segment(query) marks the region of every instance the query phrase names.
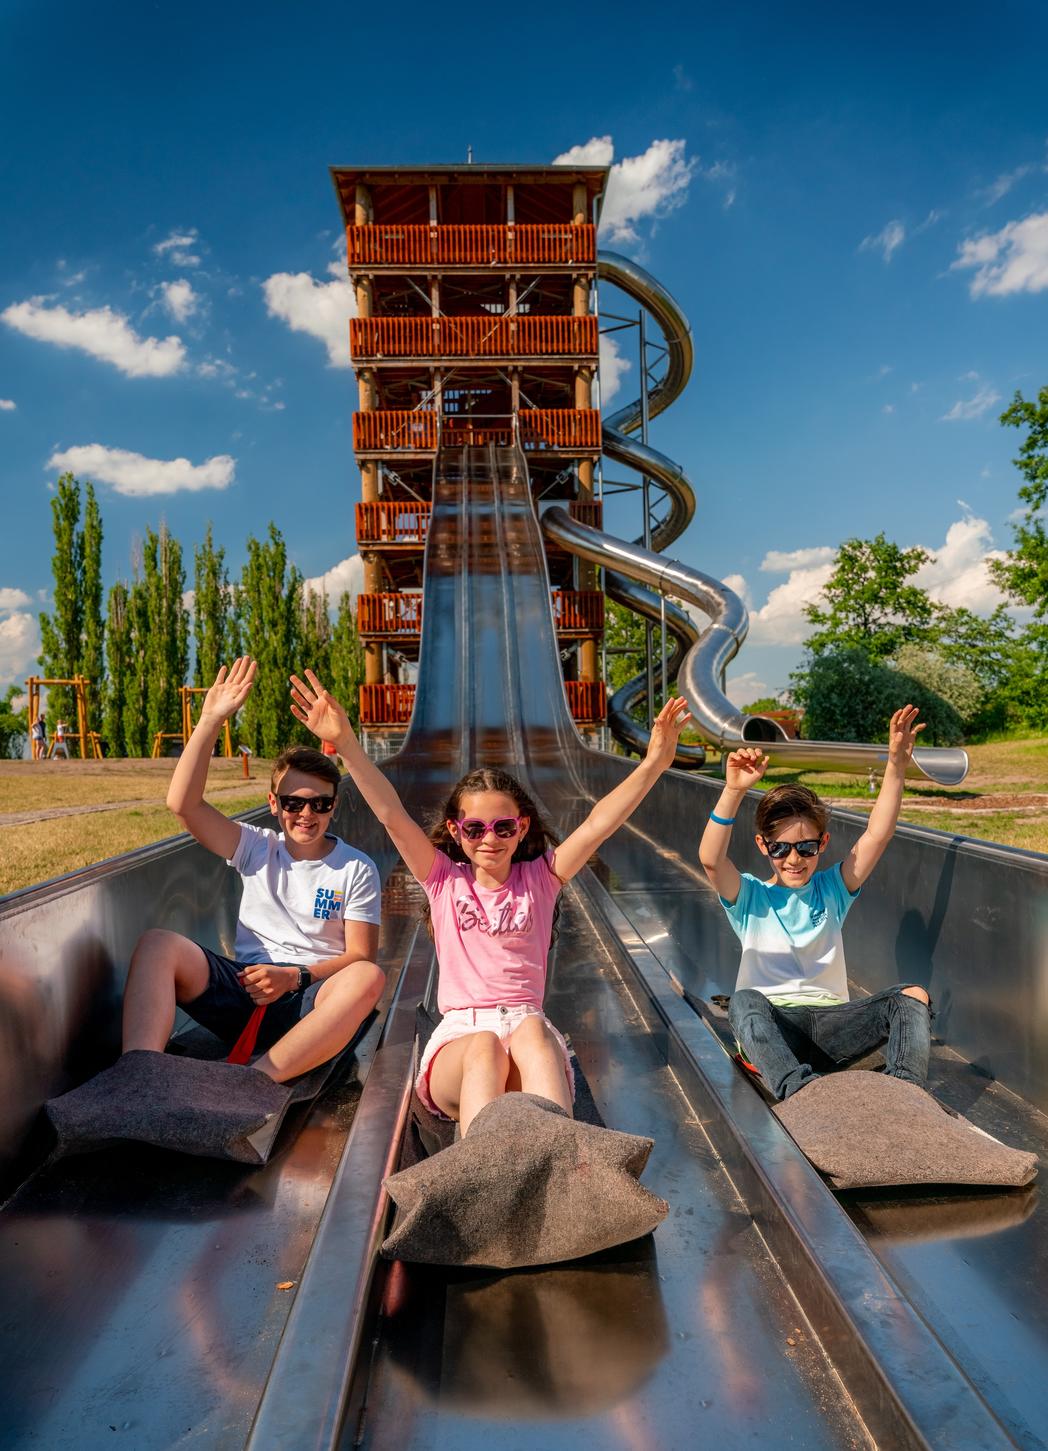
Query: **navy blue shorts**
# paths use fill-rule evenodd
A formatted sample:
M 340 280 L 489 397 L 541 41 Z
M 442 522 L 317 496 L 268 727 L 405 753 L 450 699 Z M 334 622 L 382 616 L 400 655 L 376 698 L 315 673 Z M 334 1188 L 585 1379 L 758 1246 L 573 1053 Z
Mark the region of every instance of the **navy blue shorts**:
M 256 1006 L 239 980 L 238 974 L 253 964 L 236 962 L 197 943 L 208 960 L 209 982 L 207 989 L 194 1000 L 179 1005 L 193 1020 L 213 1033 L 231 1048 L 239 1037 Z M 254 1053 L 264 1053 L 313 1009 L 322 981 L 314 981 L 309 987 L 286 994 L 268 1004 L 260 1026 Z

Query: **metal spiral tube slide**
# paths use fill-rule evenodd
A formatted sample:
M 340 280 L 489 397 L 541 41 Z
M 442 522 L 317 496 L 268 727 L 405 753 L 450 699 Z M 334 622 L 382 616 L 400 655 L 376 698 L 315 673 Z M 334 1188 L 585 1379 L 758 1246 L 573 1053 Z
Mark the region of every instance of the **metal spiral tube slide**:
M 653 621 L 661 618 L 661 597 L 670 596 L 700 609 L 710 621 L 700 633 L 683 610 L 666 605 L 667 630 L 674 642 L 666 670 L 677 673 L 678 689 L 687 698 L 700 735 L 721 750 L 759 742 L 775 764 L 861 773 L 882 768 L 887 757 L 883 745 L 789 740 L 777 721 L 739 711 L 722 691 L 723 673 L 745 640 L 749 618 L 743 601 L 721 581 L 659 555 L 684 532 L 695 512 L 695 495 L 690 481 L 679 464 L 633 436 L 642 424 L 642 405 L 639 397 L 603 421 L 604 455 L 656 481 L 669 500 L 669 513 L 652 531 L 650 551 L 639 541 L 630 544 L 572 519 L 566 510 L 554 506 L 543 515 L 543 532 L 563 548 L 605 568 L 607 594 Z M 665 288 L 635 261 L 604 250 L 598 256 L 598 274 L 645 307 L 662 331 L 667 355 L 666 371 L 648 397 L 649 419 L 667 409 L 687 386 L 693 363 L 693 342 L 686 317 Z M 907 775 L 945 785 L 957 785 L 968 772 L 968 755 L 960 748 L 923 748 L 915 751 Z M 631 710 L 646 691 L 646 677 L 638 674 L 609 700 L 609 722 L 616 737 L 633 750 L 643 750 L 649 733 L 632 718 Z M 702 748 L 681 748 L 677 765 L 701 765 Z

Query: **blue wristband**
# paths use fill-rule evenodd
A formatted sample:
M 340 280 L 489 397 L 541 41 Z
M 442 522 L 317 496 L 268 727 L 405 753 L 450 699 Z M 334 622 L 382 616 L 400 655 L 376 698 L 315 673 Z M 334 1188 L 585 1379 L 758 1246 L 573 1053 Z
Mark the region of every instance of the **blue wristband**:
M 711 811 L 709 820 L 717 824 L 727 826 L 734 824 L 736 817 L 724 818 Z

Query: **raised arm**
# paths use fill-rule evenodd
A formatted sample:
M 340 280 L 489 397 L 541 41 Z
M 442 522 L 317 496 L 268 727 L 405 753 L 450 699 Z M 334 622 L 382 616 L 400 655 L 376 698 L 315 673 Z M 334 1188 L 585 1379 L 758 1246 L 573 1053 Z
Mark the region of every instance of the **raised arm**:
M 251 690 L 256 670 L 256 662 L 247 656 L 237 658 L 229 668 L 221 667 L 204 700 L 199 719 L 176 765 L 167 791 L 166 804 L 182 824 L 203 846 L 226 859 L 232 858 L 240 839 L 240 826 L 205 801 L 203 794 L 215 744 L 225 721 L 231 718 L 243 704 Z
M 925 729 L 925 724 L 917 724 L 918 708 L 907 704 L 892 715 L 889 728 L 888 759 L 877 800 L 870 815 L 867 828 L 842 863 L 841 872 L 843 881 L 850 892 L 856 892 L 869 877 L 894 833 L 900 812 L 907 765 L 912 755 L 919 732 Z
M 733 904 L 738 898 L 741 881 L 738 870 L 727 855 L 736 812 L 746 794 L 764 776 L 768 763 L 768 757 L 758 748 L 743 748 L 729 753 L 725 768 L 725 786 L 709 818 L 699 845 L 700 862 L 709 880 L 723 900 Z
M 673 760 L 681 730 L 691 718 L 684 698 L 671 698 L 664 706 L 655 720 L 645 757 L 624 781 L 596 803 L 584 822 L 555 849 L 552 869 L 562 882 L 567 882 L 579 871 L 607 838 L 625 822 Z
M 408 868 L 419 882 L 424 882 L 432 869 L 436 849 L 420 826 L 408 814 L 391 782 L 369 759 L 357 739 L 343 707 L 324 687 L 312 670 L 305 670 L 308 684 L 295 675 L 291 675 L 292 713 L 323 741 L 334 744 L 346 768 L 373 813 L 387 832 Z

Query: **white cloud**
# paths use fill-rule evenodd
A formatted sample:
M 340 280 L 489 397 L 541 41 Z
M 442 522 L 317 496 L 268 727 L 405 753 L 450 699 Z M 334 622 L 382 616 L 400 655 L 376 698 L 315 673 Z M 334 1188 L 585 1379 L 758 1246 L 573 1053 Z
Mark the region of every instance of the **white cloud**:
M 1020 181 L 1034 169 L 1032 165 L 1026 164 L 1020 166 L 1009 172 L 1002 173 L 987 187 L 977 194 L 983 198 L 987 206 L 991 206 L 1000 200 Z
M 0 587 L 0 614 L 6 614 L 31 604 L 31 599 L 25 592 L 17 588 L 5 587 Z
M 886 415 L 892 415 L 895 411 L 895 405 L 888 403 L 882 406 L 882 412 Z
M 686 140 L 654 140 L 644 152 L 611 165 L 601 216 L 600 231 L 613 241 L 624 244 L 635 244 L 641 240 L 634 224 L 645 218 L 656 219 L 684 203 L 697 162 L 685 158 Z M 610 165 L 614 154 L 613 140 L 609 134 L 573 147 L 554 158 L 554 165 Z
M 905 239 L 906 233 L 903 223 L 897 219 L 891 219 L 879 233 L 865 237 L 859 245 L 859 251 L 880 250 L 886 263 L 890 262 L 894 253 L 902 244 Z
M 68 470 L 111 485 L 118 494 L 135 497 L 166 495 L 182 492 L 196 492 L 207 489 L 226 489 L 235 479 L 235 460 L 229 455 L 214 456 L 198 466 L 181 457 L 169 460 L 156 460 L 125 450 L 93 444 L 73 447 L 53 454 L 46 467 L 62 471 Z
M 750 671 L 737 676 L 729 677 L 726 682 L 725 693 L 730 701 L 740 709 L 754 701 L 768 696 L 770 692 L 769 685 L 754 672 Z
M 940 421 L 966 421 L 979 418 L 989 411 L 1000 401 L 1001 396 L 990 384 L 985 384 L 977 390 L 973 397 L 967 400 L 959 400 L 941 417 Z
M 349 367 L 351 363 L 348 320 L 356 315 L 356 302 L 354 288 L 347 278 L 337 277 L 328 283 L 318 281 L 307 272 L 293 273 L 280 273 L 270 276 L 262 284 L 267 310 L 270 315 L 286 323 L 292 330 L 306 333 L 320 340 L 327 348 L 330 367 Z
M 796 569 L 804 569 L 829 563 L 835 558 L 836 550 L 829 546 L 815 546 L 791 551 L 769 551 L 765 556 L 760 566 L 761 572 L 786 573 Z
M 16 403 L 13 400 L 0 398 L 0 411 L 15 411 L 17 407 Z
M 304 580 L 304 588 L 316 594 L 325 594 L 332 610 L 336 608 L 341 595 L 347 591 L 354 599 L 363 590 L 363 561 L 359 555 L 354 554 L 336 564 L 324 574 Z
M 48 306 L 46 299 L 37 297 L 24 302 L 10 305 L 0 315 L 0 320 L 27 336 L 62 347 L 76 348 L 113 365 L 128 377 L 167 376 L 180 371 L 185 359 L 185 349 L 180 339 L 173 335 L 163 340 L 151 337 L 140 338 L 131 326 L 126 316 L 108 307 L 77 313 L 60 306 Z
M 750 611 L 749 641 L 754 644 L 801 645 L 813 629 L 804 612 L 805 607 L 819 600 L 823 588 L 833 571 L 832 559 L 835 550 L 818 548 L 810 551 L 795 551 L 798 556 L 810 555 L 813 561 L 818 557 L 829 555 L 827 562 L 806 562 L 791 569 L 787 580 L 772 589 L 763 605 Z
M 160 291 L 163 304 L 176 322 L 183 323 L 198 311 L 201 299 L 188 280 L 179 279 L 174 281 L 160 284 Z
M 197 229 L 191 228 L 180 231 L 174 231 L 164 240 L 154 245 L 153 252 L 160 259 L 171 262 L 180 267 L 194 267 L 200 264 L 200 256 L 192 250 L 198 246 L 199 236 Z
M 632 367 L 631 362 L 620 353 L 617 339 L 612 335 L 601 333 L 599 340 L 599 363 L 601 398 L 602 408 L 606 406 L 619 390 L 623 377 Z
M 41 646 L 38 621 L 35 615 L 25 612 L 15 612 L 0 621 L 0 685 L 5 686 L 15 680 L 23 679 L 37 660 Z
M 934 563 L 925 564 L 915 575 L 915 582 L 941 603 L 955 608 L 963 605 L 977 613 L 989 613 L 998 605 L 1005 602 L 1005 598 L 992 580 L 987 567 L 989 561 L 1006 558 L 1004 552 L 993 548 L 992 532 L 987 521 L 969 514 L 949 526 L 944 543 L 930 551 L 934 556 Z
M 1048 289 L 1048 210 L 1009 223 L 995 233 L 986 233 L 960 243 L 958 250 L 960 255 L 951 265 L 951 270 L 973 269 L 974 273 L 969 284 L 970 296 L 1006 296 L 1025 292 L 1036 293 Z

